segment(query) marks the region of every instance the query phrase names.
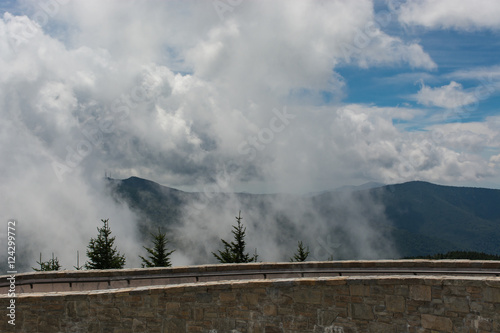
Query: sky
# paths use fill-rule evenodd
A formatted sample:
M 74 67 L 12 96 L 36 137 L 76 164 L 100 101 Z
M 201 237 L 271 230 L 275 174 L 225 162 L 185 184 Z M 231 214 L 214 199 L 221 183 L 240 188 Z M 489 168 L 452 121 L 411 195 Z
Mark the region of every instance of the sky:
M 495 0 L 468 0 L 246 1 L 242 0 L 176 1 L 21 0 L 0 2 L 0 185 L 4 198 L 0 204 L 4 220 L 15 218 L 31 226 L 25 233 L 39 234 L 67 244 L 80 241 L 63 237 L 77 229 L 82 242 L 95 232 L 96 221 L 106 216 L 133 224 L 133 213 L 104 195 L 103 175 L 121 179 L 136 176 L 184 190 L 239 191 L 257 193 L 307 193 L 373 181 L 388 184 L 417 180 L 452 185 L 500 188 L 500 35 L 500 2 Z M 43 218 L 58 226 L 55 231 L 34 222 Z M 116 232 L 127 234 L 126 227 Z

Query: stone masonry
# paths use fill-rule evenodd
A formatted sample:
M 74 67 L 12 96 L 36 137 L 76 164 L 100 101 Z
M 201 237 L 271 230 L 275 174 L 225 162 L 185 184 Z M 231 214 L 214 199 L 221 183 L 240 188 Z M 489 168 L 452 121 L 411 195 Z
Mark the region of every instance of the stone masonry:
M 267 280 L 225 281 L 75 292 L 63 292 L 20 294 L 16 299 L 16 321 L 15 332 L 111 332 L 115 333 L 132 332 L 293 332 L 375 332 L 380 333 L 423 332 L 500 332 L 500 279 L 480 277 L 398 276 L 360 276 L 356 277 L 302 278 Z M 14 327 L 8 324 L 4 314 L 0 326 L 0 332 L 14 332 Z M 1 307 L 5 310 L 9 303 L 7 296 L 3 294 L 0 298 Z

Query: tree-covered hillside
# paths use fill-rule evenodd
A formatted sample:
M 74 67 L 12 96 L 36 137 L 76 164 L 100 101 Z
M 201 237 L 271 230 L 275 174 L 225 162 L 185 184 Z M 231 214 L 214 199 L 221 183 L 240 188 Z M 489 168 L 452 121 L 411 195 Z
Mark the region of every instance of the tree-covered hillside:
M 360 259 L 363 255 L 356 252 L 356 247 L 361 245 L 358 238 L 352 237 L 352 232 L 380 232 L 381 242 L 393 242 L 398 257 L 423 256 L 452 251 L 475 251 L 500 255 L 500 190 L 477 188 L 443 186 L 419 181 L 368 189 L 354 190 L 347 195 L 343 192 L 335 191 L 305 196 L 244 194 L 240 193 L 190 193 L 163 186 L 137 177 L 123 180 L 108 180 L 111 191 L 116 200 L 124 201 L 140 215 L 140 229 L 152 231 L 160 227 L 166 230 L 175 247 L 183 249 L 181 243 L 190 235 L 184 235 L 182 240 L 172 231 L 193 219 L 189 210 L 198 205 L 201 213 L 226 210 L 229 202 L 234 202 L 234 210 L 225 212 L 231 217 L 239 208 L 247 215 L 249 223 L 254 223 L 255 230 L 265 233 L 272 227 L 277 231 L 274 242 L 290 247 L 287 251 L 293 251 L 298 239 L 305 239 L 311 246 L 311 255 L 317 259 L 325 259 L 332 254 L 334 259 Z M 321 253 L 325 257 L 320 257 L 318 247 L 324 247 L 326 240 L 332 243 L 330 248 L 335 250 L 335 254 Z M 308 239 L 300 236 L 312 230 L 317 230 L 318 237 Z M 201 246 L 194 239 L 191 246 Z M 343 245 L 336 248 L 336 241 Z M 360 227 L 367 224 L 366 230 Z M 374 248 L 378 244 L 369 244 Z

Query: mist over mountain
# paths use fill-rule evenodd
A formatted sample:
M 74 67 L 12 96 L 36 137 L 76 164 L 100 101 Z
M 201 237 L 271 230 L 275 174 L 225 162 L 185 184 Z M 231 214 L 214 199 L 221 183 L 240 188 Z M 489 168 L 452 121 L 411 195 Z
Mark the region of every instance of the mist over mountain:
M 191 263 L 204 263 L 214 261 L 210 252 L 220 247 L 220 238 L 230 238 L 231 225 L 235 223 L 234 216 L 241 210 L 247 230 L 248 249 L 252 252 L 255 247 L 263 261 L 286 261 L 293 252 L 298 240 L 304 241 L 311 248 L 311 259 L 321 260 L 332 259 L 369 259 L 424 255 L 459 250 L 500 253 L 500 211 L 496 208 L 500 200 L 500 190 L 445 186 L 416 181 L 393 185 L 372 184 L 372 186 L 352 187 L 316 194 L 304 195 L 184 192 L 136 177 L 123 180 L 108 179 L 111 192 L 115 199 L 125 201 L 140 217 L 140 230 L 151 230 L 159 226 L 167 231 L 174 247 Z
M 79 257 L 83 263 L 89 239 L 95 236 L 102 219 L 107 219 L 128 267 L 140 267 L 148 229 L 163 224 L 178 249 L 171 260 L 174 265 L 211 262 L 222 238 L 228 239 L 240 208 L 248 235 L 248 250 L 258 249 L 261 260 L 288 260 L 300 239 L 311 248 L 311 259 L 342 258 L 390 258 L 458 248 L 480 248 L 493 251 L 497 220 L 478 201 L 470 203 L 468 196 L 456 201 L 440 188 L 415 189 L 338 187 L 372 181 L 393 185 L 417 179 L 442 184 L 465 184 L 487 187 L 500 184 L 500 44 L 496 43 L 500 29 L 500 1 L 465 0 L 427 1 L 376 0 L 173 1 L 21 0 L 0 2 L 0 192 L 0 210 L 4 225 L 12 219 L 16 221 L 16 270 L 31 270 L 42 252 L 45 261 L 54 253 L 65 269 L 72 269 Z M 170 189 L 140 179 L 103 181 L 103 173 L 110 171 L 119 180 L 135 175 L 169 185 Z M 308 196 L 237 194 L 242 191 L 256 193 L 312 193 Z M 0 229 L 0 240 L 8 238 L 6 227 Z M 201 193 L 187 193 L 173 189 L 198 189 Z M 0 251 L 0 262 L 6 264 L 8 254 Z

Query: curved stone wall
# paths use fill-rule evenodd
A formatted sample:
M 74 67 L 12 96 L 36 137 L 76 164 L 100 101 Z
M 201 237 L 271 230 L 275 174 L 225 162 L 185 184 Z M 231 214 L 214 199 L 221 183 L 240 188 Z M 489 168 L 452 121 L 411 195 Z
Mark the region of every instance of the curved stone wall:
M 394 332 L 500 332 L 500 278 L 490 277 L 425 276 L 418 277 L 402 276 L 350 276 L 346 277 L 332 277 L 229 281 L 195 283 L 75 292 L 33 293 L 19 295 L 16 299 L 16 332 L 214 332 Z M 0 327 L 1 332 L 14 331 L 4 315 Z M 0 299 L 3 310 L 8 305 L 9 299 L 3 294 Z
M 207 265 L 162 268 L 97 270 L 34 272 L 15 274 L 16 294 L 39 292 L 64 292 L 109 289 L 172 284 L 229 280 L 292 278 L 364 275 L 403 275 L 449 274 L 479 276 L 500 276 L 500 261 L 442 260 L 373 260 L 371 261 L 350 261 L 286 263 L 257 263 L 241 264 Z M 6 276 L 0 276 L 0 294 L 6 294 L 10 287 Z

